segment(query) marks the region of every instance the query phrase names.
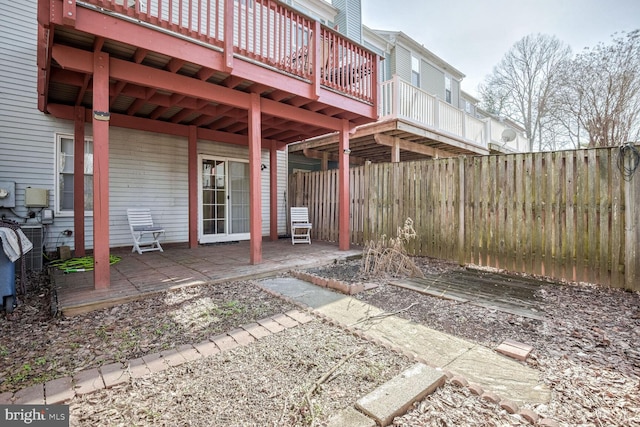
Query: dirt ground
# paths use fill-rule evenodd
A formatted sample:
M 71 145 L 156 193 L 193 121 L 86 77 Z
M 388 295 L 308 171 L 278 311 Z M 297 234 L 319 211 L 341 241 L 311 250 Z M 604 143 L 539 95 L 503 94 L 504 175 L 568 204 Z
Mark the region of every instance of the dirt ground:
M 351 335 L 341 329 L 317 321 L 270 336 L 253 344 L 71 401 L 72 425 L 239 425 L 324 425 L 330 416 L 414 363 L 405 357 Z M 535 348 L 526 363 L 538 370 L 553 393 L 550 404 L 527 407 L 540 415 L 558 420 L 561 425 L 640 425 L 640 294 L 582 284 L 545 285 L 540 291 L 546 315 L 543 321 L 531 320 L 488 309 L 427 296 L 386 284 L 385 278 L 378 278 L 379 287 L 358 295 L 362 300 L 427 326 L 495 348 L 506 337 L 530 344 Z M 158 296 L 71 318 L 51 317 L 48 307 L 49 291 L 45 280 L 36 280 L 11 320 L 0 319 L 0 392 L 10 391 L 116 361 L 122 361 L 189 343 L 194 343 L 268 316 L 290 310 L 296 307 L 264 293 L 250 281 L 201 286 L 166 292 Z M 468 390 L 448 384 L 393 422 L 396 426 L 527 425 L 525 420 L 471 394 Z M 312 271 L 317 274 L 352 281 L 360 280 L 358 260 Z M 432 259 L 418 259 L 424 273 L 438 273 L 461 267 Z M 353 352 L 357 352 L 307 398 L 308 392 L 317 380 Z

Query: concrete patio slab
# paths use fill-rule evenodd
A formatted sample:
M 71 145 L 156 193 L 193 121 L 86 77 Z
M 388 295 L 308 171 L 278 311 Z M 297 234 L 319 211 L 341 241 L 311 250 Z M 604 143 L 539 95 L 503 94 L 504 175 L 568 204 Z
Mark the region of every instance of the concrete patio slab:
M 376 427 L 377 425 L 373 419 L 363 414 L 354 408 L 349 407 L 333 415 L 327 422 L 327 427 Z

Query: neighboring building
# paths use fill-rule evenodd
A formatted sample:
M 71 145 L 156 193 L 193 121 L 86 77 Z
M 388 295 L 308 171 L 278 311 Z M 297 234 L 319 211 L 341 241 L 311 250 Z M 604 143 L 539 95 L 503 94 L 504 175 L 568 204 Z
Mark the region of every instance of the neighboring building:
M 67 244 L 79 255 L 92 248 L 96 259 L 95 287 L 109 286 L 108 248 L 132 245 L 125 209 L 132 207 L 150 207 L 155 221 L 166 229 L 166 242 L 188 242 L 191 248 L 203 243 L 250 239 L 250 262 L 260 262 L 262 237 L 286 234 L 287 144 L 338 131 L 345 141 L 349 129 L 377 119 L 377 55 L 333 30 L 338 10 L 322 0 L 305 1 L 307 12 L 323 20 L 318 22 L 276 1 L 174 0 L 40 0 L 20 2 L 3 1 L 0 20 L 0 93 L 0 187 L 8 189 L 12 196 L 0 199 L 0 213 L 38 231 L 48 252 Z M 323 50 L 325 42 L 341 49 Z M 340 64 L 327 72 L 325 64 Z M 223 6 L 233 4 L 233 14 Z
M 367 161 L 378 162 L 411 160 L 424 158 L 457 156 L 462 154 L 479 155 L 503 152 L 522 152 L 528 150 L 528 144 L 520 127 L 481 113 L 477 108 L 478 100 L 460 89 L 464 74 L 401 31 L 387 31 L 371 29 L 362 25 L 363 44 L 383 58 L 379 71 L 379 117 L 377 122 L 360 126 L 350 135 L 351 164 L 361 164 Z M 338 135 L 332 134 L 296 143 L 289 146 L 289 161 L 304 169 L 303 157 L 318 159 L 323 166 L 318 166 L 318 160 L 313 168 L 327 167 L 339 156 Z M 351 0 L 347 3 L 361 4 L 359 0 Z

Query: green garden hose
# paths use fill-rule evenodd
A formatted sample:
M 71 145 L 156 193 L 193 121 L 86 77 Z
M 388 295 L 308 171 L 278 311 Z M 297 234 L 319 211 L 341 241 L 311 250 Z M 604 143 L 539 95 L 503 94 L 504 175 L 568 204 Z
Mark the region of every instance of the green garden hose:
M 94 270 L 94 258 L 91 256 L 87 256 L 78 258 L 73 258 L 66 260 L 59 260 L 51 262 L 49 265 L 57 268 L 65 273 L 80 272 L 90 271 Z M 120 261 L 121 259 L 119 256 L 110 255 L 109 260 L 109 264 L 112 265 Z

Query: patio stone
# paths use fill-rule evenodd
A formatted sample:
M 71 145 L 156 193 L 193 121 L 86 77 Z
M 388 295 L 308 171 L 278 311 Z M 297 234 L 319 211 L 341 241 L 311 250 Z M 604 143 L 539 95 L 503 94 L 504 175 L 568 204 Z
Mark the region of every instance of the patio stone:
M 288 328 L 292 328 L 297 326 L 301 323 L 298 322 L 294 319 L 283 314 L 278 314 L 270 317 L 272 319 L 284 327 L 288 329 Z
M 497 346 L 495 350 L 503 354 L 524 362 L 533 349 L 530 345 L 507 339 Z
M 82 395 L 95 392 L 95 391 L 106 388 L 101 375 L 97 368 L 92 368 L 94 369 L 90 369 L 78 372 L 73 378 L 74 388 L 76 395 Z
M 172 367 L 181 365 L 187 361 L 177 349 L 172 349 L 170 350 L 163 350 L 160 354 L 162 358 L 166 364 Z
M 40 383 L 17 391 L 14 395 L 14 399 L 13 404 L 45 404 L 44 395 L 44 384 Z
M 271 332 L 265 328 L 261 326 L 256 323 L 251 323 L 243 326 L 241 327 L 258 340 L 267 336 L 271 335 Z
M 167 366 L 159 353 L 152 353 L 154 354 L 149 354 L 142 357 L 142 359 L 147 366 L 151 374 L 166 370 Z
M 74 391 L 71 377 L 64 377 L 49 381 L 44 384 L 45 394 L 45 400 L 46 404 L 59 404 L 71 400 L 75 395 L 75 391 Z
M 243 329 L 238 328 L 228 332 L 228 335 L 234 339 L 240 346 L 244 346 L 249 344 L 257 340 L 250 333 Z
M 151 373 L 145 362 L 141 357 L 136 359 L 130 360 L 128 368 L 131 378 L 140 378 Z
M 214 342 L 209 341 L 205 341 L 194 345 L 194 347 L 202 356 L 203 357 L 208 357 L 216 354 L 220 352 L 220 350 Z
M 280 324 L 270 318 L 266 318 L 264 319 L 258 320 L 257 323 L 262 326 L 268 330 L 272 333 L 277 333 L 283 331 L 285 328 Z
M 189 362 L 192 361 L 197 360 L 203 357 L 193 346 L 189 344 L 185 344 L 177 348 L 177 349 L 185 360 Z
M 390 424 L 394 417 L 405 413 L 412 404 L 428 395 L 444 383 L 445 377 L 442 372 L 423 364 L 418 363 L 396 376 L 356 402 L 356 408 L 372 418 L 381 426 L 386 426 Z
M 295 320 L 301 324 L 305 324 L 310 322 L 315 319 L 314 318 L 314 317 L 305 312 L 298 310 L 292 310 L 285 313 L 286 316 L 290 317 Z
M 106 388 L 110 388 L 117 385 L 130 381 L 131 376 L 129 371 L 123 368 L 121 363 L 118 362 L 107 365 L 105 365 L 99 368 L 101 374 Z
M 6 405 L 11 404 L 13 403 L 12 399 L 13 397 L 13 393 L 11 392 L 3 392 L 5 393 L 0 393 L 0 405 Z
M 226 351 L 238 347 L 238 344 L 232 337 L 225 334 L 218 334 L 220 335 L 213 336 L 209 338 L 212 342 L 216 344 L 221 351 Z

